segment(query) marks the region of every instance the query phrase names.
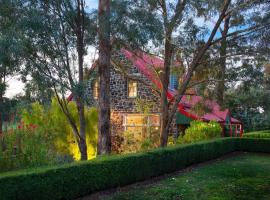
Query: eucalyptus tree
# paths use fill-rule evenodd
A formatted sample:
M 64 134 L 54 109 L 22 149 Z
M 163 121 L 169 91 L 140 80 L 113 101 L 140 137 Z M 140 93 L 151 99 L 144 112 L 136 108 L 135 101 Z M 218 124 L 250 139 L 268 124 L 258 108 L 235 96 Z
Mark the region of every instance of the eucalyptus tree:
M 237 12 L 256 14 L 251 5 L 262 3 L 262 1 L 232 1 L 228 0 L 220 1 L 210 1 L 174 0 L 148 0 L 130 1 L 127 0 L 123 1 L 112 1 L 113 9 L 111 17 L 112 29 L 112 43 L 116 45 L 119 41 L 130 48 L 138 48 L 155 53 L 149 46 L 153 44 L 160 47 L 158 55 L 164 57 L 164 66 L 158 73 L 162 85 L 161 94 L 161 118 L 162 116 L 160 145 L 166 147 L 170 125 L 177 110 L 180 101 L 188 88 L 205 80 L 194 83 L 197 78 L 193 75 L 199 76 L 204 71 L 208 79 L 211 78 L 206 69 L 208 64 L 217 63 L 224 68 L 227 56 L 232 56 L 232 54 L 227 55 L 227 45 L 229 41 L 235 41 L 244 38 L 266 26 L 262 24 L 258 24 L 250 23 L 248 26 L 246 21 L 251 21 L 251 18 L 245 15 L 238 17 L 234 17 L 234 19 L 238 19 L 237 25 L 229 31 L 229 26 L 233 24 L 232 16 L 237 16 Z M 184 69 L 183 80 L 177 89 L 177 93 L 172 101 L 168 101 L 167 97 L 170 73 L 174 65 L 178 58 L 182 61 Z M 221 80 L 224 76 L 223 73 L 218 75 Z M 241 17 L 248 18 L 242 22 Z M 131 42 L 131 46 L 126 44 Z
M 110 153 L 111 149 L 110 123 L 110 68 L 111 52 L 110 29 L 110 0 L 99 0 L 98 17 L 98 24 L 99 46 L 99 58 L 98 63 L 99 85 L 100 90 L 99 95 L 99 111 L 98 132 L 98 154 L 106 154 Z
M 160 146 L 164 147 L 167 145 L 168 135 L 169 129 L 179 103 L 188 86 L 194 72 L 199 65 L 207 50 L 209 49 L 219 27 L 227 15 L 228 10 L 231 3 L 231 0 L 225 0 L 220 8 L 220 11 L 217 15 L 217 20 L 214 25 L 214 26 L 210 32 L 208 37 L 205 42 L 201 40 L 200 44 L 197 43 L 192 52 L 193 56 L 190 63 L 188 63 L 188 69 L 185 75 L 185 77 L 181 85 L 178 89 L 178 93 L 175 97 L 174 102 L 169 102 L 167 98 L 168 89 L 169 83 L 169 78 L 171 71 L 172 62 L 175 50 L 177 46 L 174 42 L 173 34 L 177 31 L 180 36 L 181 33 L 180 26 L 192 22 L 192 18 L 189 13 L 196 12 L 202 16 L 203 10 L 195 9 L 200 7 L 203 8 L 211 6 L 209 2 L 200 2 L 196 2 L 184 0 L 172 1 L 168 1 L 162 0 L 160 1 L 148 1 L 152 6 L 156 8 L 156 13 L 160 15 L 163 24 L 164 56 L 164 66 L 162 70 L 161 79 L 162 86 L 161 97 L 161 112 L 162 116 L 161 131 Z
M 21 43 L 18 36 L 19 36 L 20 30 L 16 22 L 17 22 L 19 16 L 15 8 L 20 5 L 20 1 L 2 0 L 0 2 L 0 61 L 0 136 L 2 133 L 2 114 L 4 113 L 3 98 L 5 94 L 7 87 L 7 82 L 9 78 L 19 71 L 20 55 L 22 54 Z
M 237 68 L 237 65 L 243 68 L 248 65 L 246 64 L 252 65 L 255 67 L 261 64 L 262 59 L 265 53 L 257 45 L 259 41 L 258 35 L 264 35 L 270 27 L 269 12 L 266 7 L 267 7 L 267 1 L 250 1 L 244 8 L 240 9 L 236 12 L 232 12 L 226 19 L 223 24 L 223 26 L 220 30 L 221 39 L 219 44 L 215 45 L 219 52 L 219 59 L 215 63 L 217 66 L 217 79 L 219 79 L 216 85 L 216 98 L 220 105 L 223 105 L 224 95 L 225 90 L 226 92 L 226 85 L 231 82 L 228 78 L 228 70 L 232 71 L 231 68 Z M 227 35 L 235 31 L 237 34 L 227 39 Z
M 159 28 L 157 28 L 157 21 L 153 16 L 140 2 L 136 1 L 136 2 L 128 0 L 118 1 L 100 0 L 97 14 L 98 20 L 97 28 L 98 32 L 98 44 L 99 54 L 98 63 L 99 85 L 100 89 L 98 103 L 99 101 L 99 113 L 98 146 L 98 154 L 105 154 L 110 152 L 111 148 L 110 125 L 110 94 L 109 90 L 110 86 L 110 66 L 113 59 L 111 56 L 111 49 L 119 49 L 120 46 L 128 44 L 133 47 L 146 45 L 150 39 L 153 41 L 157 40 Z
M 84 0 L 51 0 L 47 1 L 35 0 L 24 1 L 22 11 L 22 20 L 24 32 L 24 44 L 26 56 L 25 59 L 26 60 L 24 72 L 31 75 L 36 74 L 43 79 L 43 83 L 46 83 L 48 87 L 53 89 L 59 104 L 69 123 L 73 131 L 76 142 L 79 148 L 82 160 L 87 160 L 87 155 L 85 110 L 84 94 L 85 82 L 84 78 L 85 66 L 84 57 L 87 51 L 86 45 L 95 41 L 95 27 L 91 27 L 92 23 L 90 17 L 85 10 L 85 4 Z M 67 92 L 72 92 L 72 99 L 76 102 L 79 119 L 79 124 L 76 123 L 68 108 L 66 96 Z
M 228 0 L 220 1 L 200 1 L 178 0 L 172 1 L 158 0 L 141 1 L 151 6 L 151 11 L 162 21 L 162 37 L 163 39 L 162 50 L 164 58 L 164 66 L 161 71 L 160 76 L 162 85 L 161 96 L 161 113 L 162 117 L 161 130 L 160 146 L 166 146 L 167 144 L 169 128 L 178 107 L 178 105 L 186 91 L 193 84 L 194 73 L 200 73 L 207 62 L 217 59 L 222 63 L 227 62 L 218 55 L 213 47 L 218 44 L 231 39 L 240 38 L 247 34 L 250 34 L 252 30 L 259 28 L 257 24 L 240 29 L 235 29 L 229 32 L 227 27 L 231 16 L 240 10 L 246 10 L 246 12 L 253 12 L 251 5 L 255 1 L 232 1 Z M 169 81 L 169 78 L 174 61 L 178 54 L 185 66 L 185 71 L 182 82 L 177 89 L 177 93 L 172 101 L 168 101 L 167 97 Z M 221 36 L 219 36 L 218 31 L 224 27 Z M 196 19 L 202 23 L 196 22 Z M 202 26 L 201 24 L 205 24 L 207 26 Z

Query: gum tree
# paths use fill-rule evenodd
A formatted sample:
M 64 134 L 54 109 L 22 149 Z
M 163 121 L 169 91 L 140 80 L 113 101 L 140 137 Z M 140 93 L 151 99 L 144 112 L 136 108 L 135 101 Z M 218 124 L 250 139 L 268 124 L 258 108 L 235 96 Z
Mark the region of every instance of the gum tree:
M 3 121 L 2 116 L 5 110 L 3 105 L 4 103 L 4 97 L 7 87 L 7 83 L 9 78 L 14 75 L 19 71 L 19 65 L 21 60 L 20 55 L 22 54 L 20 41 L 18 37 L 19 33 L 19 28 L 17 24 L 18 14 L 14 8 L 20 5 L 18 1 L 12 1 L 6 0 L 1 2 L 0 11 L 0 136 L 2 133 L 2 123 Z
M 22 23 L 26 24 L 23 28 L 24 32 L 24 45 L 26 54 L 24 74 L 37 75 L 43 79 L 43 83 L 46 83 L 47 87 L 53 89 L 59 104 L 71 127 L 77 144 L 79 148 L 81 156 L 81 160 L 87 160 L 87 155 L 85 109 L 84 93 L 85 83 L 84 77 L 85 73 L 85 66 L 84 57 L 86 54 L 86 43 L 90 43 L 94 41 L 95 33 L 95 29 L 91 27 L 92 23 L 89 16 L 85 10 L 85 4 L 84 0 L 54 1 L 42 1 L 37 0 L 33 1 L 27 1 L 21 11 L 23 16 Z M 78 125 L 74 120 L 68 108 L 66 96 L 67 92 L 72 92 L 72 98 L 76 103 L 79 120 Z
M 99 76 L 99 87 L 100 89 L 98 103 L 99 101 L 99 111 L 98 132 L 98 154 L 106 154 L 110 153 L 111 149 L 110 123 L 110 68 L 111 52 L 110 29 L 110 0 L 99 0 L 98 15 L 98 25 L 99 47 L 98 72 Z

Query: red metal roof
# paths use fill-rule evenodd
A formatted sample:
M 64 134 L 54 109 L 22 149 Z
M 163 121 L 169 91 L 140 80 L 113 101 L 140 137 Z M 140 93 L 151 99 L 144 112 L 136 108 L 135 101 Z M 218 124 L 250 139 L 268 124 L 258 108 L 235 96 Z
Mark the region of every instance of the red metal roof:
M 240 121 L 230 117 L 229 109 L 221 110 L 220 105 L 216 102 L 212 100 L 204 100 L 201 96 L 193 95 L 184 95 L 181 100 L 178 106 L 178 111 L 182 114 L 192 119 L 201 119 L 205 121 L 209 121 L 214 120 L 222 123 L 226 122 L 227 115 L 229 116 L 232 123 L 241 123 Z M 122 52 L 130 62 L 132 62 L 134 66 L 136 66 L 140 72 L 146 76 L 157 88 L 161 89 L 161 83 L 158 75 L 156 69 L 164 67 L 164 62 L 161 58 L 147 54 L 148 53 L 138 51 L 134 52 L 129 51 L 125 49 L 121 49 Z M 212 111 L 209 113 L 207 113 L 202 116 L 199 116 L 191 111 L 192 107 L 199 103 L 199 102 L 203 102 L 205 106 L 206 106 Z M 176 91 L 168 90 L 167 96 L 169 100 L 173 100 L 174 96 L 176 95 Z
M 201 96 L 197 96 L 195 91 L 192 95 L 184 95 L 181 100 L 178 106 L 178 111 L 182 114 L 190 118 L 195 120 L 200 119 L 205 121 L 209 121 L 213 120 L 221 123 L 225 123 L 227 116 L 229 116 L 232 124 L 242 124 L 242 122 L 238 120 L 231 117 L 228 109 L 222 110 L 218 103 L 212 100 L 204 100 Z M 123 48 L 122 47 L 121 51 L 125 56 L 133 65 L 137 67 L 139 71 L 149 79 L 158 89 L 162 88 L 161 82 L 158 73 L 158 69 L 163 68 L 165 62 L 160 58 L 156 56 L 150 55 L 144 52 L 138 50 L 133 52 L 132 52 Z M 190 109 L 194 106 L 200 102 L 202 102 L 212 111 L 209 113 L 207 113 L 202 116 L 199 116 Z M 167 93 L 168 100 L 174 101 L 174 97 L 177 93 L 177 91 L 169 89 Z M 71 93 L 66 100 L 71 101 L 74 95 Z M 176 62 L 174 66 L 180 66 L 181 62 Z M 96 67 L 96 63 L 94 63 L 92 67 Z

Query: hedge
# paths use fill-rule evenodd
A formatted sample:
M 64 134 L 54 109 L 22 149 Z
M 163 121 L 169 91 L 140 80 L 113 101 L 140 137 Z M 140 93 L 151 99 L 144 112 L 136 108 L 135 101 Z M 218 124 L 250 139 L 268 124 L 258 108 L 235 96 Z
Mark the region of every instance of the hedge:
M 268 130 L 266 131 L 252 132 L 244 134 L 243 137 L 248 138 L 270 138 L 270 130 Z
M 213 159 L 234 151 L 270 152 L 270 139 L 228 138 L 222 138 L 215 140 L 193 144 L 170 147 L 150 151 L 142 153 L 108 156 L 100 157 L 91 161 L 78 162 L 73 164 L 59 166 L 48 168 L 40 168 L 30 171 L 19 171 L 11 173 L 7 173 L 0 175 L 0 194 L 1 200 L 7 200 L 20 199 L 24 200 L 35 199 L 48 199 L 52 200 L 57 199 L 72 199 L 89 194 L 96 191 L 112 188 L 125 185 L 182 169 L 193 164 Z
M 236 149 L 236 150 L 241 151 L 251 152 L 264 153 L 270 153 L 270 139 L 264 138 L 239 138 L 238 145 Z

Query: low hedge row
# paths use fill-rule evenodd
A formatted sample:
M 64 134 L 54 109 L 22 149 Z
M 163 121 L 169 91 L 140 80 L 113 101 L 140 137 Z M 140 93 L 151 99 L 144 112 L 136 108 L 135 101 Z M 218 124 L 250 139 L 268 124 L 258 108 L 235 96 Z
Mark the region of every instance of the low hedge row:
M 238 138 L 237 146 L 235 150 L 240 151 L 252 152 L 265 153 L 270 153 L 270 139 L 264 138 Z
M 23 199 L 21 200 L 38 199 L 40 200 L 45 199 L 73 199 L 97 191 L 125 185 L 150 178 L 156 176 L 182 169 L 193 164 L 198 163 L 216 158 L 228 153 L 241 150 L 245 151 L 266 152 L 270 152 L 270 139 L 228 138 L 222 138 L 215 140 L 193 144 L 170 147 L 162 149 L 158 149 L 147 152 L 134 154 L 109 156 L 100 157 L 92 161 L 79 162 L 74 164 L 66 165 L 50 168 L 41 168 L 34 171 L 24 171 L 0 175 L 0 196 L 2 200 Z
M 270 131 L 268 130 L 269 131 L 254 132 L 244 134 L 243 137 L 248 138 L 270 138 Z

